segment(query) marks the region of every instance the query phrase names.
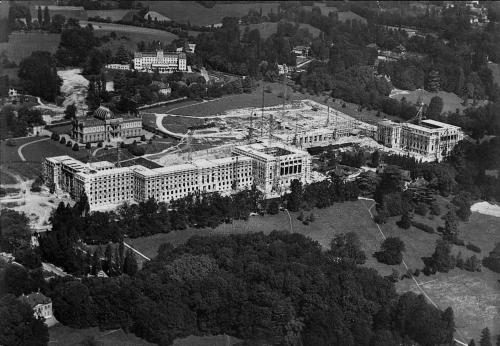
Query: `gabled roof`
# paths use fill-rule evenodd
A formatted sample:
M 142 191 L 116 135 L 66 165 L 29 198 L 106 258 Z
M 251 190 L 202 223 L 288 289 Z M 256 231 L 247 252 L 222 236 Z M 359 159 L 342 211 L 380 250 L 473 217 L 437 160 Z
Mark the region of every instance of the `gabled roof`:
M 18 299 L 25 303 L 26 303 L 32 307 L 33 308 L 40 304 L 43 305 L 48 304 L 52 302 L 50 298 L 46 296 L 39 292 L 35 292 L 37 293 L 32 293 L 28 295 L 21 295 Z

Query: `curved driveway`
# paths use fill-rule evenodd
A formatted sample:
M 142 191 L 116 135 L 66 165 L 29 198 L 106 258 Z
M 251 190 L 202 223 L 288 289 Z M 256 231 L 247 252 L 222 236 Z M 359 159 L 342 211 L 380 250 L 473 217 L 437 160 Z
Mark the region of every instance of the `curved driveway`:
M 18 154 L 20 158 L 22 161 L 26 161 L 26 160 L 23 154 L 22 155 L 22 150 L 27 146 L 31 144 L 32 144 L 43 141 L 49 140 L 51 138 L 43 138 L 38 140 L 26 143 L 22 145 L 18 148 Z

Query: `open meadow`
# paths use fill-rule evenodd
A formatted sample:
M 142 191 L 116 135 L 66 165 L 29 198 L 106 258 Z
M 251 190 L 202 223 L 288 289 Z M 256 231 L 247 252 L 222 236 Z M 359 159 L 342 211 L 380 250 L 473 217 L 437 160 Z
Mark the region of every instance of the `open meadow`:
M 408 102 L 412 103 L 416 103 L 419 97 L 421 97 L 423 103 L 428 105 L 433 96 L 440 96 L 443 100 L 443 108 L 442 112 L 454 112 L 457 110 L 462 111 L 466 108 L 463 104 L 463 100 L 456 94 L 443 91 L 434 92 L 430 92 L 422 89 L 418 89 L 413 91 L 394 89 L 389 97 L 399 100 L 401 100 L 404 96 Z M 478 102 L 478 105 L 482 104 L 482 102 Z M 469 103 L 471 102 L 469 99 Z
M 403 265 L 390 266 L 380 263 L 373 257 L 373 253 L 379 250 L 383 236 L 371 218 L 368 209 L 373 205 L 372 201 L 359 200 L 355 202 L 336 203 L 333 207 L 324 209 L 314 209 L 310 212 L 304 212 L 306 217 L 313 211 L 316 221 L 306 226 L 296 219 L 299 213 L 291 213 L 291 224 L 286 212 L 280 211 L 277 215 L 253 216 L 246 222 L 242 221 L 221 225 L 214 229 L 208 228 L 198 229 L 194 228 L 146 237 L 126 240 L 129 244 L 149 257 L 154 257 L 161 244 L 168 242 L 174 245 L 182 244 L 194 235 L 240 234 L 250 232 L 261 232 L 268 233 L 274 230 L 289 230 L 306 235 L 326 248 L 335 234 L 345 232 L 354 232 L 358 234 L 367 257 L 366 266 L 376 269 L 382 275 L 388 275 L 396 268 L 402 275 L 407 271 Z M 421 275 L 415 279 L 436 305 L 444 309 L 450 305 L 454 310 L 458 329 L 456 337 L 461 340 L 466 341 L 473 337 L 477 340 L 482 329 L 488 325 L 493 335 L 500 333 L 500 298 L 499 275 L 485 269 L 481 272 L 471 272 L 456 269 L 448 273 L 440 273 L 430 276 Z M 430 256 L 434 250 L 434 245 L 439 236 L 435 234 L 430 234 L 413 227 L 407 230 L 400 229 L 395 223 L 399 218 L 393 218 L 386 224 L 382 225 L 381 229 L 385 236 L 396 236 L 401 238 L 407 247 L 403 257 L 411 270 L 422 269 L 424 265 L 422 257 Z M 469 222 L 460 224 L 461 236 L 466 242 L 470 241 L 483 249 L 480 258 L 488 254 L 496 241 L 500 241 L 500 219 L 494 217 L 473 213 Z M 406 279 L 395 284 L 399 292 L 412 291 L 422 293 L 412 279 Z M 461 251 L 465 258 L 475 254 L 464 247 L 453 246 L 453 253 Z M 438 216 L 434 221 L 426 219 L 428 224 L 441 224 L 442 220 Z
M 29 56 L 33 51 L 47 51 L 51 53 L 55 53 L 60 43 L 60 34 L 36 32 L 14 32 L 9 35 L 9 41 L 0 43 L 0 55 L 5 53 L 5 54 L 9 60 L 19 64 L 22 59 Z
M 64 346 L 93 345 L 108 346 L 144 346 L 155 345 L 137 337 L 131 333 L 127 334 L 122 329 L 101 331 L 97 328 L 78 329 L 65 326 L 59 324 L 49 329 L 49 345 Z M 90 339 L 94 341 L 94 343 L 89 343 Z
M 233 3 L 217 2 L 213 8 L 207 8 L 194 1 L 167 1 L 163 2 L 153 1 L 140 1 L 143 5 L 148 7 L 152 10 L 164 15 L 179 23 L 186 23 L 189 21 L 192 25 L 205 26 L 220 23 L 224 17 L 240 17 L 246 15 L 250 9 L 254 9 L 259 12 L 262 8 L 262 14 L 265 15 L 272 11 L 277 14 L 279 2 L 231 2 Z

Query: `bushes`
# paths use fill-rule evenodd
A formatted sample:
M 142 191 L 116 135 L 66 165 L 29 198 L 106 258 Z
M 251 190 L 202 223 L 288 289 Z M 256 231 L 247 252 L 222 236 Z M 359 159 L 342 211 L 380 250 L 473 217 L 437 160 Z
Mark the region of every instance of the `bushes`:
M 71 141 L 67 141 L 66 144 L 67 147 L 71 147 L 73 143 Z
M 400 221 L 397 222 L 397 225 L 401 228 L 405 229 L 409 229 L 411 225 L 411 219 L 408 212 L 407 212 L 403 214 L 400 220 Z
M 135 143 L 132 144 L 127 146 L 127 149 L 132 155 L 137 156 L 141 156 L 145 154 L 146 153 L 146 149 L 144 148 L 145 147 L 139 146 Z
M 89 142 L 87 142 L 85 146 L 86 149 L 91 149 L 91 143 Z
M 466 246 L 466 248 L 474 252 L 479 253 L 481 252 L 481 248 L 469 242 Z
M 65 137 L 61 137 L 60 141 L 58 141 L 62 144 L 65 144 L 66 142 L 66 141 Z
M 41 191 L 41 187 L 43 183 L 43 179 L 41 177 L 37 177 L 35 181 L 33 183 L 30 189 L 31 192 L 39 192 Z
M 419 214 L 420 215 L 425 217 L 427 214 L 429 210 L 429 207 L 424 203 L 418 203 L 415 207 L 415 213 Z
M 79 145 L 76 143 L 75 142 L 72 148 L 73 151 L 79 151 Z
M 428 233 L 435 233 L 435 231 L 433 227 L 429 225 L 415 221 L 413 221 L 411 222 L 412 226 L 413 226 Z
M 495 248 L 490 252 L 488 257 L 483 258 L 483 265 L 489 269 L 495 272 L 500 273 L 500 242 L 496 243 Z
M 405 251 L 405 247 L 404 243 L 400 238 L 396 237 L 389 237 L 383 241 L 381 247 L 381 251 L 375 252 L 374 256 L 379 262 L 384 263 L 390 265 L 394 265 L 402 263 L 402 251 Z

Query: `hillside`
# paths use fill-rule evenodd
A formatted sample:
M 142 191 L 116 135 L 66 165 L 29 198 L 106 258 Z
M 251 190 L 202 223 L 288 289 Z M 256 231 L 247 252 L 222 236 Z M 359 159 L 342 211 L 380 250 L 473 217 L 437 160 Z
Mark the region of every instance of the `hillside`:
M 149 6 L 151 11 L 155 11 L 163 15 L 168 17 L 177 22 L 184 23 L 190 22 L 191 24 L 203 26 L 220 23 L 224 17 L 240 17 L 246 15 L 251 8 L 261 11 L 264 15 L 272 11 L 277 12 L 279 2 L 233 3 L 218 3 L 212 8 L 206 8 L 194 1 L 168 1 L 164 2 L 150 1 L 141 1 L 144 6 Z
M 260 33 L 261 38 L 265 39 L 277 32 L 278 23 L 274 22 L 264 22 L 256 24 L 252 24 L 245 26 L 241 26 L 241 32 L 244 32 L 245 27 L 249 27 L 249 31 L 250 30 L 258 29 Z M 300 29 L 307 29 L 311 33 L 313 37 L 318 37 L 321 31 L 318 29 L 308 24 L 300 23 L 299 26 Z

